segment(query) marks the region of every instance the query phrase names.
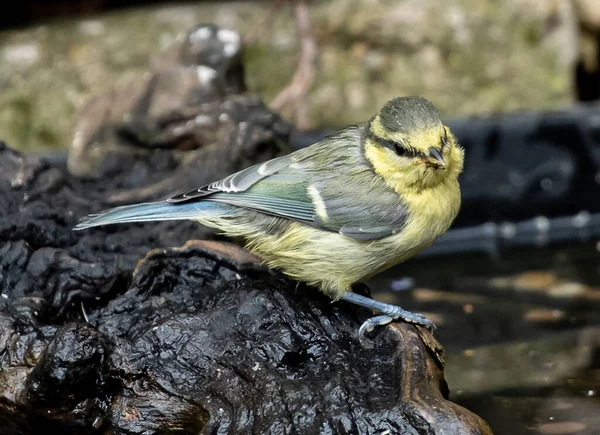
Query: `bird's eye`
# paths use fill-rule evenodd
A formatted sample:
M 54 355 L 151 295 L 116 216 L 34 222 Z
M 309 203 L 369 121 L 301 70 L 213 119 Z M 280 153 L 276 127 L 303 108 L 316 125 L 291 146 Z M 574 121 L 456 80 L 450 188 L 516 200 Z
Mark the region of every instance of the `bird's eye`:
M 379 139 L 378 141 L 380 145 L 385 147 L 395 152 L 397 156 L 406 157 L 413 157 L 415 156 L 414 152 L 410 149 L 405 147 L 400 143 L 395 141 L 389 140 L 385 140 Z
M 408 151 L 398 143 L 395 143 L 393 148 L 395 152 L 398 156 L 406 156 L 408 155 Z

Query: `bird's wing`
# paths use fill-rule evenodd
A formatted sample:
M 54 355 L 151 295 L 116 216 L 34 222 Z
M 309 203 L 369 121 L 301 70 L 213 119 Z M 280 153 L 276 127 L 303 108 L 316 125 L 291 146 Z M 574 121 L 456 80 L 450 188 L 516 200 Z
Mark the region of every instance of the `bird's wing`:
M 251 166 L 238 172 L 232 174 L 218 181 L 212 182 L 194 190 L 168 198 L 167 201 L 173 203 L 179 203 L 201 198 L 220 192 L 241 192 L 245 191 L 259 181 L 277 172 L 291 163 L 291 155 L 285 155 L 287 156 L 277 157 L 268 161 Z
M 312 223 L 315 212 L 314 206 L 306 192 L 303 173 L 292 166 L 293 160 L 292 155 L 287 155 L 269 160 L 263 163 L 257 164 L 191 191 L 171 197 L 167 201 L 174 204 L 203 200 L 210 200 L 250 209 L 307 223 Z
M 331 189 L 331 184 L 318 191 L 319 184 L 313 184 L 312 191 L 314 199 L 319 193 L 321 206 L 319 212 L 314 219 L 318 226 L 334 230 L 347 237 L 361 241 L 368 241 L 380 239 L 398 233 L 404 227 L 408 215 L 408 211 L 397 195 L 379 186 L 376 190 L 366 189 L 367 183 L 351 186 L 347 195 L 336 195 Z
M 172 197 L 168 201 L 174 203 L 207 200 L 223 203 L 297 221 L 324 230 L 338 232 L 347 237 L 361 241 L 377 240 L 400 231 L 406 220 L 407 213 L 398 196 L 385 186 L 375 183 L 379 179 L 359 157 L 348 160 L 348 149 L 343 150 L 343 155 L 336 157 L 336 148 L 332 147 L 331 152 L 327 157 L 318 159 L 304 158 L 295 153 L 255 165 L 192 191 Z

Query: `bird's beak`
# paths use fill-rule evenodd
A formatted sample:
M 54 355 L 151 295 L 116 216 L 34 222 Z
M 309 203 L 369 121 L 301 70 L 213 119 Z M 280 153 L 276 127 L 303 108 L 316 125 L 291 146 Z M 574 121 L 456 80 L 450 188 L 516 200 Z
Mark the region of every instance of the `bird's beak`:
M 435 148 L 430 146 L 429 151 L 429 157 L 430 157 L 429 161 L 437 166 L 445 166 L 446 164 L 442 156 L 439 151 Z

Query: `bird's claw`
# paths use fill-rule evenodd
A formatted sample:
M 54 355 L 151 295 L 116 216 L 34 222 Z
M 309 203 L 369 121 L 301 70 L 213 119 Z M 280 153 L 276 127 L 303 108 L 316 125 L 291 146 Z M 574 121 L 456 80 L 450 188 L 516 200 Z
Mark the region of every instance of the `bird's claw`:
M 372 332 L 376 327 L 386 325 L 395 320 L 401 319 L 406 322 L 420 325 L 426 328 L 434 337 L 437 341 L 437 329 L 431 321 L 421 314 L 409 312 L 398 306 L 385 303 L 357 294 L 353 292 L 348 291 L 343 294 L 342 299 L 348 302 L 381 312 L 382 315 L 370 318 L 362 324 L 359 330 L 359 341 L 366 347 L 371 347 L 366 338 L 367 332 Z
M 359 330 L 359 341 L 365 346 L 367 342 L 366 335 L 371 332 L 377 327 L 386 325 L 396 320 L 402 320 L 406 322 L 416 324 L 425 327 L 437 340 L 438 334 L 437 328 L 433 322 L 421 314 L 408 312 L 405 311 L 401 314 L 394 314 L 390 315 L 386 314 L 373 317 L 366 320 L 361 326 Z
M 421 326 L 425 328 L 437 339 L 438 335 L 438 331 L 437 328 L 433 322 L 423 315 L 418 313 L 409 313 L 410 315 L 403 318 L 403 320 L 407 322 L 416 324 Z
M 391 322 L 395 319 L 387 315 L 381 315 L 379 316 L 373 317 L 366 320 L 361 326 L 359 330 L 359 340 L 364 347 L 373 347 L 367 339 L 366 335 L 374 330 L 378 326 L 383 326 Z

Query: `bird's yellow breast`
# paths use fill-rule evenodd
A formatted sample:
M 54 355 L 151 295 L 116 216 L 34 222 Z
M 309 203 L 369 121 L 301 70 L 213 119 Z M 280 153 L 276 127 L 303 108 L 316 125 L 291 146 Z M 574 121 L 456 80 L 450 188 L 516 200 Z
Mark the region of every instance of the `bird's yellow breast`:
M 398 243 L 408 248 L 414 246 L 419 250 L 426 248 L 437 238 L 447 231 L 458 214 L 461 203 L 461 197 L 459 185 L 457 179 L 446 179 L 435 187 L 417 192 L 406 192 L 402 195 L 403 201 L 408 210 L 408 220 L 403 230 L 399 235 Z

